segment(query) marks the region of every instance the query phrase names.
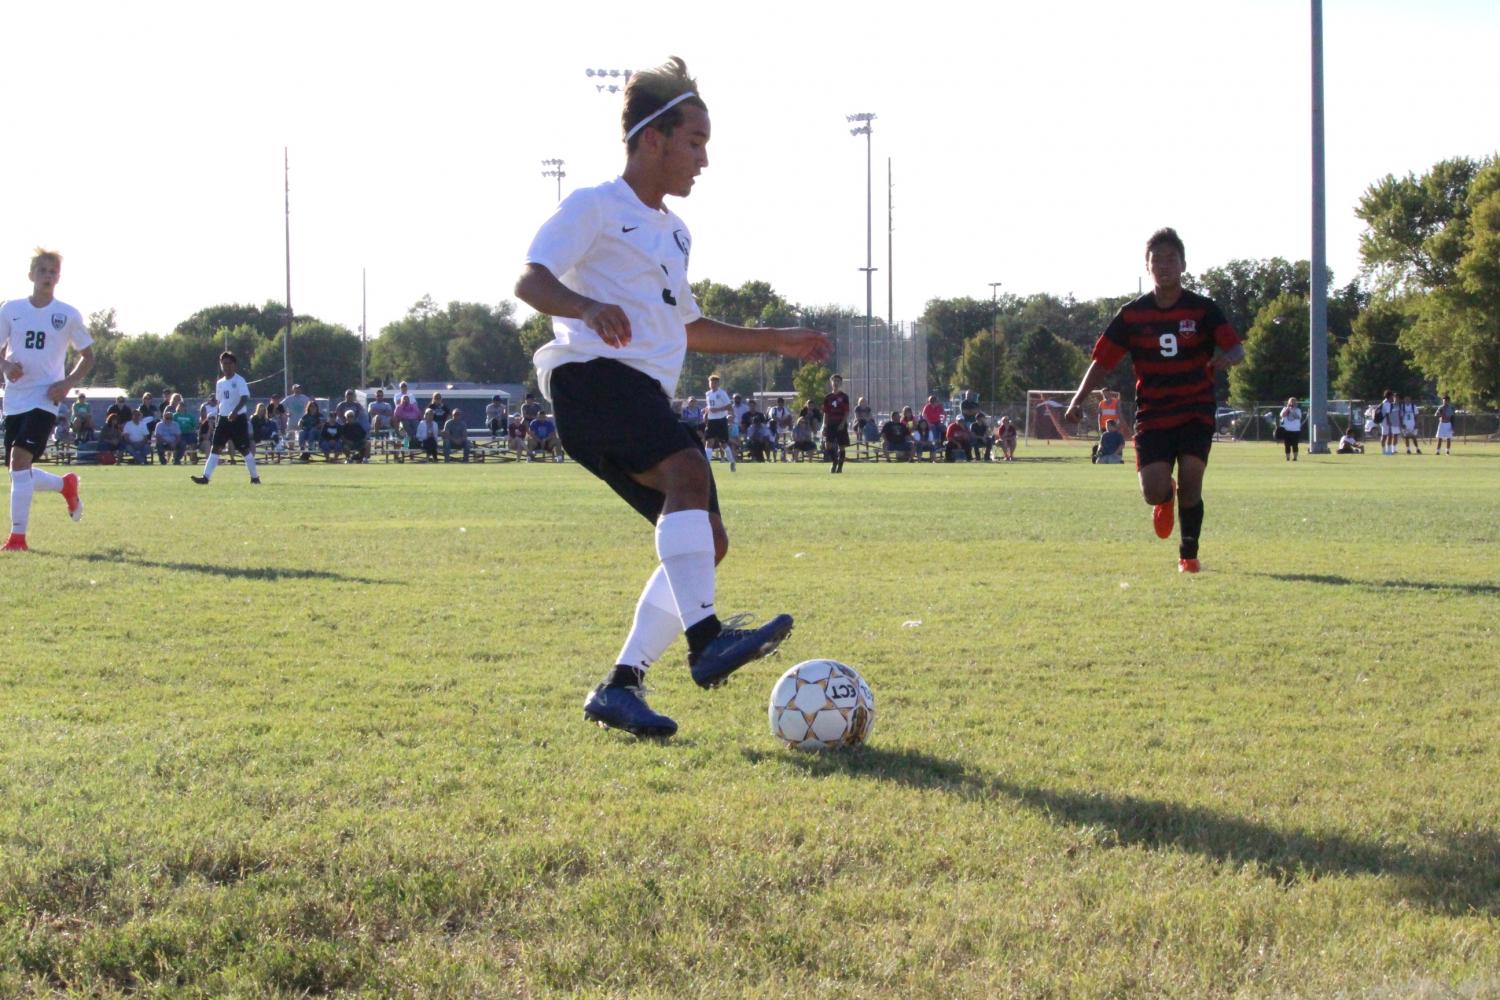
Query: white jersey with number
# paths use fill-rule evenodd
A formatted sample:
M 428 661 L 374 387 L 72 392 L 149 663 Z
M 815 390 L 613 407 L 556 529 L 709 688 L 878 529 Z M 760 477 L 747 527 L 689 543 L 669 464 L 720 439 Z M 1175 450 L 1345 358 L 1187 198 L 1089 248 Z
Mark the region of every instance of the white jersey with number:
M 226 417 L 233 417 L 241 401 L 250 399 L 250 393 L 247 382 L 238 374 L 231 377 L 217 379 L 215 393 L 217 413 Z
M 710 389 L 705 396 L 706 419 L 729 419 L 733 409 L 732 398 L 728 392 L 721 389 Z
M 674 394 L 686 350 L 686 325 L 702 316 L 688 283 L 691 236 L 684 222 L 673 213 L 647 207 L 622 177 L 596 187 L 580 189 L 569 195 L 537 233 L 526 256 L 527 263 L 543 265 L 569 289 L 598 302 L 620 306 L 631 323 L 631 341 L 622 347 L 609 347 L 580 319 L 554 317 L 554 338 L 533 355 L 543 393 L 550 399 L 550 372 L 561 365 L 601 358 L 613 358 L 655 378 L 669 396 Z
M 0 345 L 9 361 L 22 364 L 23 374 L 19 380 L 5 382 L 4 412 L 11 417 L 34 409 L 40 409 L 56 413 L 58 406 L 46 397 L 50 386 L 66 377 L 65 365 L 69 347 L 79 350 L 91 346 L 92 340 L 77 309 L 55 299 L 42 308 L 33 306 L 28 297 L 9 301 L 0 306 Z

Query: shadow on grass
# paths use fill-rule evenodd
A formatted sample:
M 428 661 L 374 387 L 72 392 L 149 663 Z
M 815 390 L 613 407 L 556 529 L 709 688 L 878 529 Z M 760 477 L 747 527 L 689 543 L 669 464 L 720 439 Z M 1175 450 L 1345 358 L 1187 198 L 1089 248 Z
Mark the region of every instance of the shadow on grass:
M 197 563 L 156 561 L 142 558 L 121 550 L 66 555 L 44 552 L 34 553 L 41 556 L 65 559 L 70 562 L 79 561 L 202 574 L 229 578 L 262 581 L 297 580 L 313 580 L 367 584 L 384 584 L 390 581 L 355 576 L 329 571 L 290 567 L 239 567 Z
M 1484 583 L 1465 583 L 1438 581 L 1423 581 L 1402 579 L 1380 580 L 1360 580 L 1332 574 L 1270 573 L 1251 572 L 1247 574 L 1285 582 L 1314 583 L 1332 586 L 1352 586 L 1383 590 L 1389 589 L 1462 593 L 1477 595 L 1489 595 L 1500 594 L 1500 584 Z
M 1284 829 L 1199 806 L 1111 793 L 1062 790 L 1021 784 L 977 772 L 960 762 L 917 752 L 868 747 L 845 754 L 807 754 L 746 751 L 746 757 L 757 763 L 777 763 L 798 767 L 814 775 L 839 775 L 888 781 L 918 788 L 945 791 L 967 799 L 1007 799 L 1061 824 L 1079 827 L 1100 847 L 1135 847 L 1196 853 L 1233 867 L 1252 865 L 1284 886 L 1334 876 L 1378 876 L 1394 880 L 1401 895 L 1431 910 L 1452 914 L 1477 913 L 1500 916 L 1500 839 L 1489 829 L 1435 833 L 1436 845 L 1364 840 L 1331 831 Z

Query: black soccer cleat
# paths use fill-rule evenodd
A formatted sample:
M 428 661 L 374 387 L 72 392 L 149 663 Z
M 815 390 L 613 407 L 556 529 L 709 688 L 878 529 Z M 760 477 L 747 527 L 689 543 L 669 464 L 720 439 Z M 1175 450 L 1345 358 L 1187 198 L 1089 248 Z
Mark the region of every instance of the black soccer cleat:
M 583 710 L 585 720 L 594 722 L 603 727 L 623 730 L 639 737 L 660 738 L 671 737 L 678 729 L 674 720 L 651 709 L 645 699 L 645 688 L 639 685 L 615 686 L 600 684 L 586 698 Z
M 725 682 L 733 672 L 748 663 L 773 653 L 793 629 L 793 617 L 782 613 L 758 628 L 746 629 L 735 627 L 749 616 L 739 615 L 726 621 L 720 633 L 695 655 L 689 657 L 690 672 L 695 683 L 704 688 L 715 687 Z
M 190 477 L 193 482 L 199 485 L 208 485 L 210 481 L 208 478 L 200 475 L 192 475 Z
M 249 480 L 252 485 L 261 485 L 261 481 L 259 477 L 253 477 Z

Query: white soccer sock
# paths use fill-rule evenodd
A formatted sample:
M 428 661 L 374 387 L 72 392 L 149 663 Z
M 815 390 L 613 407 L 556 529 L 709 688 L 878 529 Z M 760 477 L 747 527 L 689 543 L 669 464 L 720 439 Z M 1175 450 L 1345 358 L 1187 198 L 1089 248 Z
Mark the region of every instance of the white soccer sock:
M 11 471 L 11 499 L 12 534 L 24 535 L 27 530 L 33 493 L 33 471 L 29 469 Z
M 244 453 L 244 459 L 247 470 L 251 478 L 259 478 L 253 451 Z
M 685 629 L 714 614 L 715 569 L 713 535 L 707 510 L 685 510 L 663 515 L 658 521 L 656 532 L 656 548 L 675 603 L 681 626 Z
M 61 492 L 63 487 L 63 479 L 55 474 L 33 467 L 31 471 L 33 485 L 35 490 L 47 492 Z
M 207 458 L 202 475 L 206 479 L 210 479 L 219 462 L 219 456 L 217 452 L 211 452 Z
M 664 568 L 659 565 L 649 579 L 638 600 L 633 625 L 615 662 L 645 670 L 664 654 L 683 629 Z

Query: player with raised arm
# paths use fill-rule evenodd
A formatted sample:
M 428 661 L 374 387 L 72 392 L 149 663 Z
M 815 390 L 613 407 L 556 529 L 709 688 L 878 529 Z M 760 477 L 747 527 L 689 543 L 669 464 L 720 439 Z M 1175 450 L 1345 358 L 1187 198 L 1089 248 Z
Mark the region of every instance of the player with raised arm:
M 585 698 L 584 718 L 642 736 L 670 736 L 677 724 L 646 704 L 643 683 L 646 670 L 685 631 L 691 677 L 702 687 L 715 687 L 741 666 L 773 650 L 792 629 L 792 616 L 781 614 L 755 629 L 719 621 L 715 604 L 715 568 L 728 547 L 711 469 L 698 436 L 674 415 L 671 402 L 686 350 L 714 353 L 774 353 L 807 361 L 824 361 L 833 351 L 825 335 L 803 328 L 769 329 L 735 327 L 702 316 L 688 282 L 690 230 L 665 204 L 665 196 L 686 197 L 708 162 L 709 113 L 682 61 L 674 57 L 661 67 L 633 74 L 625 88 L 622 121 L 627 163 L 620 178 L 572 193 L 538 231 L 514 290 L 518 298 L 554 319 L 554 338 L 535 353 L 540 386 L 553 405 L 563 449 L 654 525 L 658 564 L 637 601 L 634 622 L 610 674 Z
M 1178 571 L 1199 573 L 1198 547 L 1204 512 L 1201 489 L 1215 426 L 1214 374 L 1244 360 L 1240 338 L 1214 302 L 1181 286 L 1186 251 L 1178 234 L 1169 227 L 1153 233 L 1146 245 L 1146 266 L 1153 279 L 1154 290 L 1123 306 L 1097 340 L 1090 364 L 1067 409 L 1065 420 L 1081 420 L 1083 401 L 1124 357 L 1130 356 L 1136 377 L 1137 410 L 1135 428 L 1137 468 L 1143 497 L 1153 508 L 1153 525 L 1159 538 L 1171 537 L 1174 498 L 1181 517 Z
M 260 485 L 255 459 L 249 419 L 250 393 L 248 383 L 237 372 L 237 360 L 234 354 L 226 350 L 219 357 L 221 376 L 215 385 L 215 404 L 217 416 L 210 449 L 202 474 L 191 476 L 192 481 L 200 485 L 208 485 L 218 464 L 220 452 L 231 444 L 242 454 L 252 485 Z
M 37 248 L 28 271 L 33 287 L 30 297 L 9 301 L 0 306 L 0 368 L 5 384 L 4 411 L 4 443 L 11 484 L 11 532 L 1 551 L 28 551 L 27 532 L 34 491 L 62 493 L 73 521 L 81 520 L 83 511 L 76 474 L 57 475 L 32 467 L 35 460 L 41 457 L 56 423 L 58 407 L 94 366 L 92 340 L 77 309 L 54 298 L 55 287 L 60 278 L 62 256 L 56 252 Z M 69 347 L 79 354 L 71 370 L 64 373 Z

